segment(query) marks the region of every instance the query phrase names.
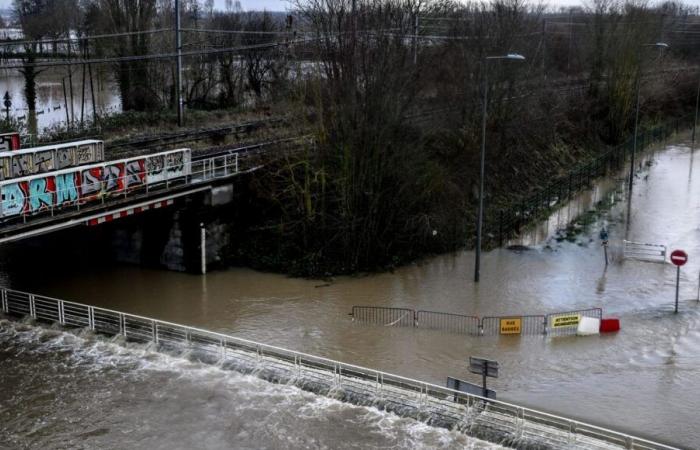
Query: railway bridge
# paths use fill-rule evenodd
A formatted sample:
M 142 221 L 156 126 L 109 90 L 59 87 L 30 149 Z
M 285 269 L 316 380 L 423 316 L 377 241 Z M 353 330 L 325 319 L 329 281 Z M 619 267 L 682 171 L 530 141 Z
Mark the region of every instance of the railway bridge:
M 73 236 L 87 237 L 86 228 L 100 228 L 110 224 L 110 239 L 116 259 L 132 263 L 143 263 L 150 259 L 156 265 L 173 270 L 195 272 L 205 271 L 208 265 L 220 259 L 218 254 L 227 242 L 227 224 L 218 217 L 215 210 L 234 202 L 234 184 L 238 176 L 259 170 L 279 152 L 288 152 L 291 147 L 281 148 L 276 145 L 261 144 L 195 155 L 188 149 L 178 149 L 50 171 L 43 171 L 32 176 L 0 181 L 1 200 L 0 205 L 0 245 L 35 239 L 52 240 L 55 232 L 72 229 Z

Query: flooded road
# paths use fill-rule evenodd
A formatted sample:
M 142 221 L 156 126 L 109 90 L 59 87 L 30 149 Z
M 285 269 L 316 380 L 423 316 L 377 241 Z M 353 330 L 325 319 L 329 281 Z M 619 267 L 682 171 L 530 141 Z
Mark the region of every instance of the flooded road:
M 235 269 L 198 276 L 125 267 L 100 266 L 72 260 L 49 265 L 51 269 L 37 272 L 4 259 L 1 279 L 11 287 L 214 330 L 440 384 L 449 376 L 477 382 L 466 370 L 467 357 L 474 354 L 500 361 L 500 378 L 490 383 L 500 398 L 690 448 L 696 447 L 700 437 L 696 415 L 700 397 L 700 306 L 696 300 L 700 267 L 700 153 L 692 155 L 687 143 L 680 142 L 655 153 L 637 179 L 629 209 L 626 196 L 614 179 L 602 181 L 597 190 L 567 207 L 584 211 L 597 201 L 608 197 L 613 206 L 572 242 L 553 238 L 562 211 L 518 241 L 531 246 L 523 252 L 499 249 L 483 254 L 480 285 L 473 284 L 473 251 L 435 257 L 390 273 L 334 279 L 331 283 Z M 621 317 L 622 331 L 614 335 L 556 338 L 540 336 L 473 337 L 421 329 L 360 325 L 351 321 L 348 315 L 353 305 L 395 306 L 474 315 L 537 314 L 602 306 L 604 315 Z M 199 414 L 211 414 L 206 398 L 234 395 L 214 385 L 198 386 L 188 371 L 141 371 L 142 360 L 129 357 L 130 368 L 111 365 L 105 379 L 138 377 L 140 389 L 151 389 L 172 400 L 166 408 L 194 408 L 193 403 L 201 402 Z M 621 259 L 621 242 L 623 238 L 684 249 L 691 257 L 681 274 L 680 314 L 674 316 L 675 266 Z M 120 416 L 147 417 L 152 406 L 122 398 L 118 387 L 105 394 L 98 386 L 95 394 L 114 404 Z M 231 412 L 226 408 L 212 423 L 186 416 L 151 421 L 153 434 L 195 422 L 214 433 Z M 409 442 L 390 438 L 404 433 L 394 423 L 386 441 L 379 440 L 366 445 L 398 447 L 436 446 L 434 439 L 459 439 L 451 434 Z M 320 443 L 297 443 L 314 447 L 354 445 L 364 432 L 336 438 L 322 428 L 306 430 Z M 30 355 L 24 357 L 5 352 L 1 369 L 22 365 L 18 373 L 52 362 Z M 272 398 L 285 393 L 235 374 L 222 377 L 221 384 L 237 391 L 250 382 Z M 75 377 L 101 377 L 102 365 L 56 362 Z M 268 412 L 279 417 L 285 428 L 295 429 L 297 407 L 294 400 Z M 611 262 L 606 269 L 597 231 L 604 225 L 610 230 Z M 117 429 L 100 436 L 105 446 L 118 445 Z M 46 392 L 40 402 L 52 403 L 52 387 L 42 387 L 40 378 L 33 386 Z M 102 359 L 102 349 L 88 351 L 95 361 Z M 351 427 L 354 419 L 338 419 L 339 427 Z M 272 436 L 269 447 L 298 445 L 276 441 Z M 14 336 L 0 347 L 21 345 Z M 48 420 L 42 408 L 32 417 Z M 363 419 L 361 427 L 375 425 Z M 239 426 L 265 427 L 265 423 Z M 90 416 L 97 422 L 110 419 Z M 245 410 L 256 405 L 237 405 Z

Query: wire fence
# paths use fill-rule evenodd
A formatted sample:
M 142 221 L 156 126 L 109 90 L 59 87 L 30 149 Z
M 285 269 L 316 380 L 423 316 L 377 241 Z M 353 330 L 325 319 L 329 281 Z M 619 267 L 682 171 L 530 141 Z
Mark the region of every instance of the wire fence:
M 351 315 L 353 320 L 360 323 L 389 326 L 424 328 L 477 336 L 518 335 L 542 335 L 559 336 L 576 334 L 581 317 L 602 318 L 602 308 L 593 308 L 574 310 L 537 315 L 519 315 L 487 316 L 481 317 L 441 312 L 388 307 L 366 306 L 356 306 L 352 307 Z
M 489 231 L 486 235 L 498 240 L 498 245 L 502 246 L 504 242 L 518 234 L 524 225 L 548 215 L 554 207 L 572 199 L 574 195 L 590 187 L 593 180 L 606 174 L 610 171 L 621 169 L 634 147 L 634 137 L 630 137 L 625 143 L 611 149 L 591 161 L 587 162 L 576 167 L 567 174 L 550 182 L 547 186 L 508 208 L 503 208 L 485 218 L 484 228 Z M 695 119 L 694 115 L 688 115 L 658 126 L 639 132 L 637 136 L 637 152 L 643 151 L 652 144 L 666 139 L 681 128 L 690 127 Z
M 119 335 L 130 341 L 155 343 L 160 352 L 173 347 L 184 350 L 204 363 L 210 362 L 275 383 L 290 384 L 320 395 L 327 395 L 349 403 L 378 407 L 401 416 L 425 421 L 431 425 L 457 430 L 478 438 L 514 448 L 544 448 L 560 450 L 575 448 L 598 449 L 614 449 L 621 448 L 647 450 L 673 449 L 666 445 L 582 422 L 404 377 L 210 331 L 88 305 L 8 289 L 0 288 L 0 307 L 5 314 L 30 317 L 39 321 L 86 329 L 109 336 Z M 7 388 L 0 377 L 0 389 Z

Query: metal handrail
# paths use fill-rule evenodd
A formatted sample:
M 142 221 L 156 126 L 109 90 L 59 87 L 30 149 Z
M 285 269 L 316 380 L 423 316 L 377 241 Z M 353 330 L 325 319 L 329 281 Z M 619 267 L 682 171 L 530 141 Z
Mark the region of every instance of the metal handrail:
M 87 328 L 99 332 L 96 322 L 104 321 L 105 314 L 115 315 L 118 320 L 118 332 L 128 336 L 128 320 L 134 320 L 133 329 L 140 332 L 148 328 L 152 336 L 137 332 L 131 333 L 141 339 L 157 341 L 164 338 L 169 329 L 185 332 L 186 342 L 192 342 L 192 336 L 211 339 L 210 344 L 221 347 L 221 354 L 225 357 L 229 343 L 256 353 L 259 358 L 272 358 L 280 363 L 287 362 L 298 368 L 311 366 L 315 371 L 333 371 L 335 380 L 349 382 L 356 379 L 363 380 L 368 385 L 375 384 L 381 392 L 387 393 L 389 388 L 394 394 L 418 393 L 422 400 L 431 398 L 440 402 L 434 407 L 439 408 L 459 407 L 464 421 L 469 415 L 470 408 L 501 415 L 506 414 L 515 419 L 516 435 L 521 436 L 527 424 L 534 424 L 540 432 L 543 427 L 567 434 L 569 442 L 590 439 L 616 445 L 623 443 L 629 448 L 656 449 L 673 449 L 673 447 L 583 422 L 501 401 L 490 399 L 458 391 L 434 384 L 288 349 L 225 334 L 147 317 L 44 296 L 37 296 L 30 293 L 0 287 L 2 310 L 10 314 L 10 301 L 20 301 L 16 299 L 8 299 L 8 294 L 13 296 L 20 295 L 26 296 L 28 307 L 22 309 L 35 319 L 54 320 L 66 325 L 66 306 L 71 317 L 79 317 L 80 311 L 87 311 Z M 36 300 L 45 302 L 56 301 L 57 318 L 37 316 Z

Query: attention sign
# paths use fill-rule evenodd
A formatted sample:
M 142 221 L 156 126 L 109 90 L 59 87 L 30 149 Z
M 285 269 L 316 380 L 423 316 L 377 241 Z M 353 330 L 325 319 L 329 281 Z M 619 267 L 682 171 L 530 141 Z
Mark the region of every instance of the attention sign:
M 515 318 L 500 318 L 500 334 L 502 335 L 521 334 L 521 326 L 522 320 L 520 317 Z
M 556 328 L 571 327 L 578 326 L 581 316 L 580 314 L 568 314 L 566 315 L 555 316 L 551 318 L 551 325 L 550 323 L 551 328 Z

